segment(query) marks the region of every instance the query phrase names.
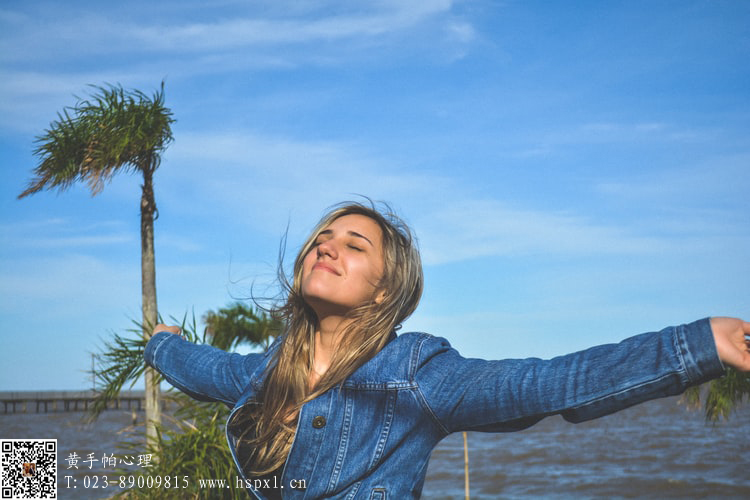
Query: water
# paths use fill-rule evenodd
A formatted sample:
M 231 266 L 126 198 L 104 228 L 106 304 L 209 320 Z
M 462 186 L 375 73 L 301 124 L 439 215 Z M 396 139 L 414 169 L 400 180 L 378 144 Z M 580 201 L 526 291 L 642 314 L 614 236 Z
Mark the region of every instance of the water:
M 471 490 L 471 499 L 556 498 L 750 498 L 750 405 L 746 405 L 727 422 L 714 426 L 705 424 L 701 411 L 691 412 L 677 404 L 679 398 L 669 398 L 644 404 L 598 420 L 575 425 L 567 423 L 557 417 L 548 418 L 530 429 L 518 433 L 502 434 L 468 433 Z M 142 426 L 131 426 L 131 413 L 127 411 L 106 411 L 92 427 L 82 424 L 84 413 L 61 413 L 0 415 L 0 438 L 58 438 L 58 498 L 95 499 L 109 496 L 106 490 L 82 488 L 84 477 L 109 473 L 98 461 L 90 469 L 79 461 L 79 470 L 69 469 L 68 457 L 74 452 L 83 459 L 91 452 L 100 461 L 103 454 L 121 456 L 118 442 L 142 440 Z M 445 438 L 433 453 L 422 498 L 433 499 L 464 498 L 463 443 L 461 433 Z M 65 487 L 65 475 L 70 475 L 77 480 L 75 489 Z M 137 415 L 142 423 L 143 412 Z
M 750 406 L 746 405 L 727 422 L 714 426 L 705 423 L 702 411 L 688 411 L 678 403 L 679 397 L 650 402 L 597 420 L 572 425 L 557 417 L 551 417 L 522 432 L 506 434 L 468 433 L 471 499 L 518 498 L 750 498 Z M 464 498 L 463 440 L 460 434 L 447 437 L 434 452 L 429 467 L 423 497 L 431 499 Z

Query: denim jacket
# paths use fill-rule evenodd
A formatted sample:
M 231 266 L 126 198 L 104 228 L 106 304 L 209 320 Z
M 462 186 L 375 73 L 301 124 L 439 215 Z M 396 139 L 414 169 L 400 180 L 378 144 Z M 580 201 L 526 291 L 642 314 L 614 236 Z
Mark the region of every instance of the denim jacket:
M 300 410 L 295 437 L 281 477 L 284 498 L 399 499 L 420 497 L 431 451 L 442 438 L 455 431 L 509 432 L 523 429 L 550 415 L 557 414 L 574 423 L 599 417 L 647 400 L 681 393 L 685 388 L 722 375 L 725 369 L 718 358 L 708 318 L 696 322 L 632 337 L 617 344 L 604 345 L 552 359 L 514 359 L 494 361 L 464 358 L 444 339 L 421 333 L 394 334 L 385 347 L 338 386 L 304 405 Z M 253 403 L 264 382 L 264 372 L 280 342 L 279 338 L 265 354 L 234 355 L 205 345 L 196 345 L 170 333 L 156 333 L 145 348 L 146 362 L 159 370 L 171 384 L 196 399 L 223 402 L 233 408 L 230 418 L 246 403 Z M 236 459 L 236 436 L 227 425 L 227 439 L 240 475 L 245 477 Z M 261 493 L 247 490 L 261 499 Z

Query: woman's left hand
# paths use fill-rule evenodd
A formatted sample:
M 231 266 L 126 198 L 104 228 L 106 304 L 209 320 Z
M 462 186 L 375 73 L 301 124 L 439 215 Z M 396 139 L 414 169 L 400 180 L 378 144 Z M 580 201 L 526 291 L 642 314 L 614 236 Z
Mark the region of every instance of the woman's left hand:
M 750 372 L 750 323 L 737 318 L 717 317 L 713 317 L 710 321 L 718 353 L 720 358 L 724 364 L 744 372 Z

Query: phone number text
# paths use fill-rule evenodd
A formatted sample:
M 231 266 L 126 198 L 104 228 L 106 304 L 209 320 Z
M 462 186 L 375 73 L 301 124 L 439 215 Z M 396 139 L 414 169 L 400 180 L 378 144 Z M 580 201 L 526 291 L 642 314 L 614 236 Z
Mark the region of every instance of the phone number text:
M 64 476 L 65 482 L 65 488 L 76 488 L 80 486 L 85 489 L 107 488 L 110 487 L 123 489 L 136 487 L 141 488 L 189 488 L 189 480 L 188 476 L 146 476 L 138 475 L 120 476 L 116 479 L 110 479 L 105 475 L 86 475 L 80 480 L 70 475 Z

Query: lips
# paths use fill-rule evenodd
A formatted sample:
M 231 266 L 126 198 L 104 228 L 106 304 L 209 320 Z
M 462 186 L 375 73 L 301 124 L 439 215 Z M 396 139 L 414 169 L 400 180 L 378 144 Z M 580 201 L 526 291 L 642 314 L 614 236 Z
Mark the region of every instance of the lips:
M 336 269 L 329 265 L 323 262 L 318 262 L 313 266 L 312 270 L 321 270 L 329 272 L 336 275 L 340 275 L 340 274 Z

